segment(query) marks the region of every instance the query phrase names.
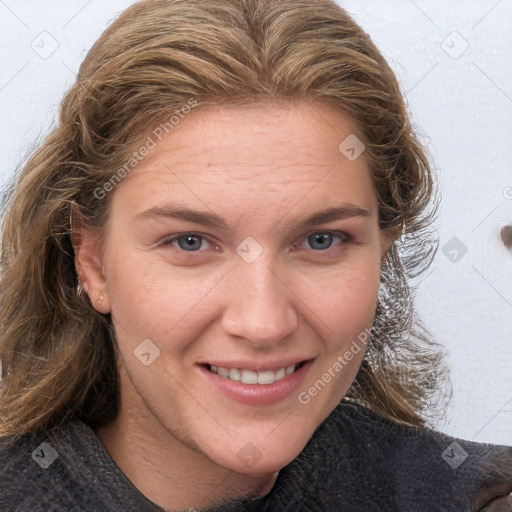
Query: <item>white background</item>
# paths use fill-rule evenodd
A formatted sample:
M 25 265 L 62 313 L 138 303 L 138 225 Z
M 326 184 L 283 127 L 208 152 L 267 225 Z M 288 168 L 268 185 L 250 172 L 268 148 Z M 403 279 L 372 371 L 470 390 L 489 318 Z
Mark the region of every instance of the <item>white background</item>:
M 437 425 L 440 430 L 464 439 L 512 445 L 512 250 L 507 250 L 500 240 L 500 228 L 512 221 L 512 0 L 386 0 L 340 0 L 340 4 L 347 9 L 371 36 L 397 73 L 416 127 L 433 155 L 438 171 L 443 202 L 440 218 L 436 225 L 443 248 L 455 237 L 467 248 L 467 252 L 457 263 L 449 260 L 450 245 L 439 251 L 430 270 L 418 280 L 417 308 L 427 327 L 448 348 L 454 395 L 447 422 Z M 54 0 L 44 3 L 33 0 L 0 0 L 0 183 L 5 180 L 52 122 L 64 92 L 72 83 L 76 72 L 88 49 L 115 15 L 132 3 L 128 0 Z M 47 50 L 58 44 L 56 51 L 45 60 L 31 48 L 43 48 Z

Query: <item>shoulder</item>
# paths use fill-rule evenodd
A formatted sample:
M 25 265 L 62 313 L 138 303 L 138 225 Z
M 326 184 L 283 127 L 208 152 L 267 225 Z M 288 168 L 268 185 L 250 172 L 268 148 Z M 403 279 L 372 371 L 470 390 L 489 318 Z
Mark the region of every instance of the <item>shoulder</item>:
M 92 429 L 81 421 L 73 421 L 46 431 L 41 431 L 36 435 L 27 434 L 15 441 L 7 439 L 0 440 L 0 511 L 16 510 L 17 512 L 107 510 L 131 511 L 140 510 L 161 510 L 153 507 L 130 483 L 103 448 Z
M 512 512 L 512 491 L 508 496 L 504 496 L 497 498 L 493 499 L 483 508 L 481 512 Z
M 480 511 L 492 500 L 507 494 L 512 490 L 512 447 L 472 442 L 452 437 L 434 430 L 400 425 L 382 418 L 358 404 L 344 399 L 318 428 L 302 453 L 285 471 L 280 484 L 292 486 L 292 479 L 306 478 L 306 491 L 295 491 L 304 493 L 303 499 L 313 501 L 316 494 L 326 501 L 323 510 L 336 510 L 335 503 L 344 505 L 344 510 L 436 512 L 442 510 L 447 512 Z
M 381 475 L 380 480 L 392 485 L 395 500 L 407 510 L 421 502 L 430 503 L 424 510 L 480 510 L 492 499 L 509 493 L 512 489 L 512 447 L 467 441 L 427 428 L 416 428 L 397 424 L 382 418 L 358 404 L 343 401 L 335 410 L 326 427 L 334 432 L 342 434 L 354 444 L 349 450 L 352 456 L 366 460 L 368 468 L 372 468 Z
M 69 495 L 67 486 L 62 483 L 70 480 L 64 464 L 59 459 L 60 455 L 46 433 L 41 432 L 36 435 L 27 434 L 15 441 L 8 438 L 0 440 L 0 510 L 53 510 L 53 504 L 55 500 L 55 493 L 59 494 L 58 503 L 69 507 L 73 502 L 72 496 Z

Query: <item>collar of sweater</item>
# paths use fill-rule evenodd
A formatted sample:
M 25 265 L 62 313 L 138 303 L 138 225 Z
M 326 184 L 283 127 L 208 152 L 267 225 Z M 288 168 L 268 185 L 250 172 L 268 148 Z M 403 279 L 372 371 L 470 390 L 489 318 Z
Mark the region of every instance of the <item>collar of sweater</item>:
M 263 511 L 326 512 L 342 510 L 346 512 L 392 512 L 446 512 L 479 511 L 491 500 L 512 491 L 512 447 L 472 442 L 455 438 L 431 429 L 408 427 L 387 420 L 345 397 L 318 428 L 300 455 L 280 471 L 277 481 L 269 494 L 258 500 L 243 500 L 208 509 L 208 512 Z M 27 435 L 13 445 L 0 444 L 0 465 L 3 482 L 0 486 L 0 510 L 9 510 L 3 505 L 13 506 L 12 499 L 24 499 L 23 504 L 47 503 L 61 511 L 71 504 L 84 506 L 88 503 L 103 510 L 143 511 L 152 512 L 163 510 L 138 491 L 110 457 L 91 428 L 78 419 L 34 436 Z M 46 443 L 58 453 L 58 459 L 44 471 L 29 458 L 42 444 Z M 22 510 L 45 510 L 28 506 Z

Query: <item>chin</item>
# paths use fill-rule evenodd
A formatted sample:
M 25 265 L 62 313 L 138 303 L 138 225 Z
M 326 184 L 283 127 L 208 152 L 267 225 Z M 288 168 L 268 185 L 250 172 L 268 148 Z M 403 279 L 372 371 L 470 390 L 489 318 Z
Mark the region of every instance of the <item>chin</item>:
M 254 436 L 246 435 L 235 438 L 227 445 L 219 445 L 206 452 L 210 459 L 229 470 L 239 473 L 253 476 L 276 473 L 291 462 L 299 455 L 306 445 L 315 429 L 313 424 L 300 432 L 294 424 L 292 428 L 279 431 L 279 427 L 269 434 L 259 432 L 259 434 Z

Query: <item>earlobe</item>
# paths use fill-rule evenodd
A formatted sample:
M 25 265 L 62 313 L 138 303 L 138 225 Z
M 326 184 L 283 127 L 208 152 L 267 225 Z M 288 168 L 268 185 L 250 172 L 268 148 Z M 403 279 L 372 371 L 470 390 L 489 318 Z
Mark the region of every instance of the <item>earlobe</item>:
M 104 267 L 102 262 L 101 241 L 101 237 L 94 229 L 87 225 L 85 218 L 79 210 L 79 206 L 73 203 L 70 214 L 71 240 L 75 254 L 75 266 L 80 284 L 86 294 L 88 295 L 92 305 L 99 313 L 106 314 L 111 312 L 111 307 L 107 289 Z

